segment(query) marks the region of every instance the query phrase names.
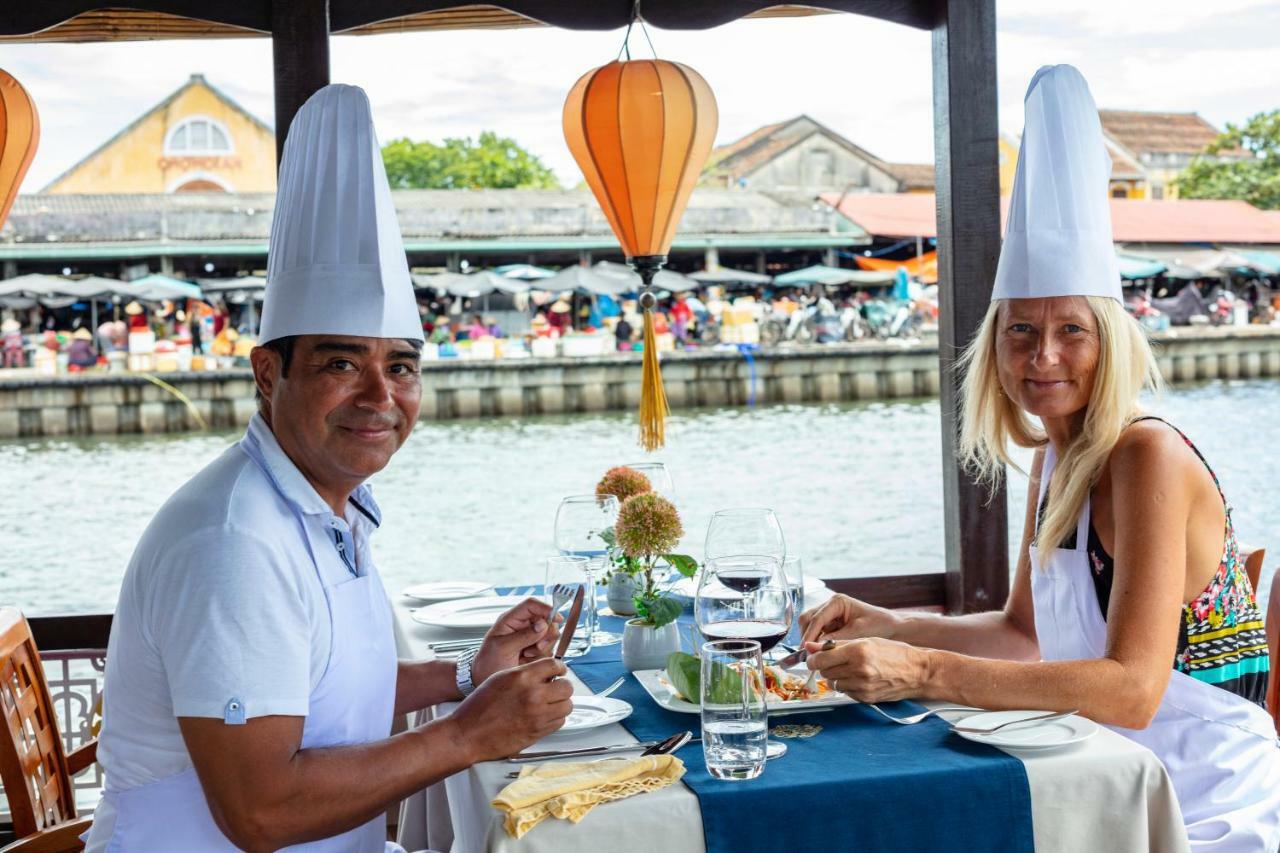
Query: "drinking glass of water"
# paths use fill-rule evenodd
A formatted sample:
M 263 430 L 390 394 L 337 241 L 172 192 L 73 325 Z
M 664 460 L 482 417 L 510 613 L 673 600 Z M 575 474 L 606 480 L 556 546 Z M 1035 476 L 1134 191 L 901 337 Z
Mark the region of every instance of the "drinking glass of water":
M 619 503 L 615 495 L 572 495 L 561 500 L 555 519 L 553 536 L 555 546 L 561 555 L 585 557 L 583 572 L 587 586 L 583 610 L 587 617 L 586 625 L 593 647 L 619 643 L 622 638 L 618 634 L 600 630 L 597 618 L 596 585 L 606 569 L 607 542 L 602 535 L 614 526 L 618 515 Z
M 588 558 L 584 556 L 564 555 L 556 555 L 545 558 L 544 588 L 545 596 L 550 600 L 552 586 L 565 585 L 575 590 L 581 586 L 587 585 L 590 581 L 587 571 Z M 577 621 L 574 635 L 564 657 L 576 657 L 588 653 L 592 646 L 588 611 L 585 605 L 585 597 L 590 591 L 589 585 L 584 592 L 584 605 Z M 563 612 L 564 618 L 568 618 L 570 608 L 566 607 Z M 560 627 L 562 632 L 568 629 L 568 623 Z
M 702 738 L 705 762 L 710 775 L 716 779 L 735 780 L 751 779 L 761 775 L 766 761 L 767 711 L 760 643 L 752 640 L 719 640 L 705 643 L 701 649 L 701 680 L 700 689 Z

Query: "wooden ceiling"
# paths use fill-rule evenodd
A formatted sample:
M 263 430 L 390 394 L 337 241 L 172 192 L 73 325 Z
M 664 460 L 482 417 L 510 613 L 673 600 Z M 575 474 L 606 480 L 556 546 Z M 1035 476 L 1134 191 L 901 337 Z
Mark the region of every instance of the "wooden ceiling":
M 0 43 L 73 42 L 261 37 L 271 34 L 271 0 L 133 0 L 133 8 L 98 8 L 95 0 L 44 0 L 38 3 L 11 3 L 0 9 Z M 630 14 L 631 0 L 508 0 L 505 8 L 484 4 L 450 6 L 448 0 L 329 0 L 330 28 L 333 33 L 362 35 L 429 30 L 557 26 L 574 29 L 612 29 L 626 24 Z M 938 23 L 934 0 L 818 0 L 822 6 L 770 5 L 770 0 L 648 0 L 642 7 L 644 19 L 655 26 L 674 29 L 701 29 L 744 17 L 793 17 L 844 11 L 885 19 L 922 29 Z

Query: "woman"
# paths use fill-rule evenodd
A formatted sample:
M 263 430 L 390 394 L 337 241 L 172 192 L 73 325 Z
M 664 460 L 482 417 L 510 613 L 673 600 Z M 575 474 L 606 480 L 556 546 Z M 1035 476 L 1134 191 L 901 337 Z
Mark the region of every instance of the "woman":
M 1027 128 L 992 305 L 965 358 L 960 455 L 981 478 L 994 483 L 1010 460 L 1008 444 L 1035 448 L 1021 550 L 1005 611 L 954 617 L 886 611 L 841 595 L 801 617 L 812 666 L 851 696 L 864 702 L 920 697 L 992 709 L 1076 710 L 1150 748 L 1163 762 L 1175 786 L 1193 850 L 1275 850 L 1280 839 L 1280 754 L 1273 722 L 1263 707 L 1269 666 L 1261 618 L 1240 555 L 1227 503 L 1207 462 L 1174 426 L 1139 414 L 1138 397 L 1144 386 L 1159 384 L 1154 359 L 1142 331 L 1122 308 L 1105 199 L 1109 162 L 1079 153 L 1104 151 L 1091 97 L 1078 71 L 1059 65 L 1037 73 L 1027 97 Z M 1064 173 L 1081 182 L 1075 198 L 1063 198 Z M 811 642 L 823 638 L 850 639 L 823 653 Z

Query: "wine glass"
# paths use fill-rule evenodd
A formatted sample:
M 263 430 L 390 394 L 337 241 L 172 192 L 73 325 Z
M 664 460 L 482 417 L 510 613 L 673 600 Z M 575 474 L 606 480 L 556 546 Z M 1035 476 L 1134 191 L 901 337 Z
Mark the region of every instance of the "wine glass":
M 780 562 L 769 556 L 743 555 L 716 558 L 703 567 L 694 601 L 695 622 L 706 640 L 753 640 L 759 642 L 763 653 L 771 650 L 789 632 L 794 616 L 794 599 Z
M 586 557 L 587 561 L 583 565 L 584 581 L 588 584 L 584 610 L 587 614 L 586 625 L 593 647 L 618 643 L 622 639 L 618 634 L 601 630 L 598 626 L 596 584 L 606 568 L 607 544 L 603 534 L 614 527 L 619 509 L 619 503 L 615 495 L 572 495 L 561 500 L 555 517 L 553 538 L 555 547 L 562 555 Z
M 669 470 L 663 462 L 641 462 L 639 463 L 627 463 L 625 467 L 635 470 L 645 475 L 649 481 L 653 492 L 665 498 L 676 505 L 677 501 L 673 481 Z
M 752 555 L 764 557 L 771 557 L 781 564 L 786 556 L 786 543 L 781 526 L 772 509 L 757 507 L 718 510 L 711 518 L 704 544 L 704 561 L 708 562 L 721 557 Z

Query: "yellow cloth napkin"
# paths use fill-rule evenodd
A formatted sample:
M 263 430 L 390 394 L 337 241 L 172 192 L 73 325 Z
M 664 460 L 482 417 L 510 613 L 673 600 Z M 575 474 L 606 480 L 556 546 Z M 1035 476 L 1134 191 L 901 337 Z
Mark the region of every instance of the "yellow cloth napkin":
M 665 787 L 684 776 L 685 768 L 680 759 L 670 754 L 580 763 L 559 763 L 523 767 L 519 778 L 505 787 L 492 801 L 492 805 L 506 814 L 504 826 L 509 835 L 518 839 L 548 816 L 579 822 L 597 805 Z

